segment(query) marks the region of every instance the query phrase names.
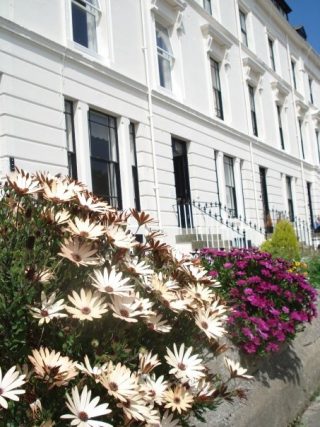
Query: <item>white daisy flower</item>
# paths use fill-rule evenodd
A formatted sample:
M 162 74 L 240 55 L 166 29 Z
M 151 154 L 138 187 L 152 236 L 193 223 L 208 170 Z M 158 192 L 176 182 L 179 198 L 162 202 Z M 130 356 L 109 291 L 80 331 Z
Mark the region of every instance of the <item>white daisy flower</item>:
M 179 420 L 174 419 L 173 416 L 174 418 L 173 414 L 169 413 L 169 411 L 166 411 L 163 415 L 158 423 L 150 423 L 146 424 L 146 427 L 181 427 L 181 424 L 179 424 Z
M 140 261 L 140 263 L 138 258 L 134 258 L 134 259 L 127 263 L 127 269 L 130 273 L 143 276 L 147 276 L 153 273 L 153 271 L 150 267 L 145 261 Z
M 141 385 L 141 391 L 143 395 L 143 398 L 147 401 L 153 406 L 154 403 L 157 403 L 158 405 L 162 405 L 164 400 L 164 394 L 168 387 L 168 381 L 165 381 L 163 375 L 157 378 L 153 375 L 149 376 L 148 375 L 143 377 L 143 382 Z
M 194 285 L 190 285 L 186 288 L 188 296 L 189 296 L 197 301 L 204 302 L 210 302 L 212 299 L 214 295 L 211 289 L 203 285 L 203 284 L 198 283 Z
M 106 363 L 100 366 L 100 365 L 91 366 L 88 356 L 86 355 L 84 358 L 84 364 L 82 363 L 77 363 L 75 364 L 78 370 L 95 379 L 96 382 L 99 382 L 99 378 L 102 374 L 106 372 L 108 367 L 108 363 Z
M 81 207 L 90 211 L 100 213 L 104 213 L 108 211 L 113 210 L 108 204 L 95 198 L 94 198 L 88 194 L 84 193 L 82 194 L 77 194 L 77 197 L 79 204 Z
M 121 296 L 128 296 L 132 290 L 133 291 L 134 287 L 133 285 L 127 284 L 131 278 L 123 278 L 121 271 L 117 273 L 115 267 L 113 266 L 110 272 L 107 268 L 104 268 L 102 273 L 99 269 L 94 271 L 94 275 L 95 276 L 91 277 L 93 281 L 92 285 L 96 287 L 100 292 Z
M 189 411 L 192 406 L 193 401 L 194 401 L 193 397 L 187 390 L 184 386 L 180 385 L 176 385 L 174 388 L 170 388 L 164 395 L 166 403 L 165 408 L 169 409 L 172 411 L 178 411 L 180 415 L 182 412 Z
M 97 253 L 97 249 L 94 248 L 91 243 L 85 243 L 81 244 L 80 240 L 78 238 L 70 239 L 66 239 L 62 245 L 61 243 L 61 251 L 57 254 L 68 259 L 74 263 L 78 266 L 82 265 L 86 266 L 99 264 L 99 259 L 92 256 Z
M 227 368 L 230 374 L 231 379 L 232 378 L 241 378 L 249 380 L 252 380 L 254 377 L 250 375 L 246 374 L 247 370 L 241 367 L 239 362 L 232 361 L 232 360 L 226 357 L 224 357 L 224 361 Z
M 206 334 L 208 338 L 212 338 L 215 339 L 224 335 L 225 335 L 226 331 L 224 328 L 224 316 L 212 315 L 210 308 L 206 311 L 202 310 L 198 310 L 195 316 L 195 322 L 198 327 Z
M 102 374 L 99 380 L 101 384 L 105 387 L 110 395 L 123 402 L 125 402 L 133 396 L 138 393 L 138 386 L 137 377 L 125 366 L 118 363 L 115 367 L 111 362 L 108 367 L 108 372 Z
M 104 403 L 99 405 L 100 397 L 96 397 L 91 401 L 91 391 L 87 389 L 87 386 L 84 387 L 80 396 L 77 386 L 72 389 L 72 397 L 67 393 L 67 400 L 66 404 L 68 408 L 71 412 L 71 414 L 65 414 L 60 417 L 63 419 L 68 419 L 72 420 L 70 424 L 74 426 L 85 427 L 112 427 L 112 425 L 108 423 L 100 421 L 94 420 L 92 419 L 104 415 L 108 414 L 112 411 L 108 407 L 108 403 Z
M 0 370 L 0 406 L 6 409 L 8 408 L 8 404 L 6 400 L 7 399 L 16 401 L 20 401 L 18 395 L 24 394 L 25 390 L 18 388 L 25 383 L 25 375 L 20 375 L 20 372 L 16 370 L 16 366 L 12 366 L 6 373 L 3 378 L 1 367 Z
M 69 201 L 74 198 L 75 194 L 73 186 L 66 182 L 55 178 L 50 181 L 44 182 L 43 187 L 43 193 L 45 198 L 52 201 L 57 202 L 65 202 Z
M 41 190 L 41 187 L 36 179 L 28 174 L 22 171 L 20 172 L 16 172 L 11 176 L 6 179 L 8 179 L 8 183 L 15 189 L 17 193 L 22 194 L 30 194 L 35 193 Z
M 66 385 L 71 379 L 78 375 L 74 362 L 66 356 L 61 356 L 60 352 L 51 351 L 47 348 L 40 347 L 40 350 L 32 349 L 32 356 L 28 356 L 29 360 L 33 364 L 36 377 L 41 379 L 49 385 L 49 389 L 55 386 L 59 386 L 58 387 Z
M 96 239 L 104 234 L 104 227 L 95 221 L 91 223 L 89 217 L 84 220 L 80 218 L 76 217 L 73 221 L 69 221 L 67 231 L 71 232 L 74 235 L 92 240 L 96 240 Z
M 39 325 L 42 325 L 44 323 L 49 323 L 52 319 L 56 318 L 60 318 L 67 317 L 68 315 L 60 312 L 65 308 L 64 301 L 65 300 L 61 299 L 55 302 L 56 296 L 56 292 L 52 293 L 48 298 L 43 290 L 41 293 L 41 308 L 31 307 L 30 310 L 34 318 L 39 319 Z
M 138 321 L 137 317 L 141 315 L 140 305 L 140 301 L 136 297 L 134 294 L 129 296 L 124 297 L 115 295 L 111 296 L 111 303 L 109 303 L 109 307 L 112 309 L 114 317 L 124 320 L 130 323 L 135 323 Z
M 121 227 L 110 226 L 106 228 L 106 233 L 107 237 L 111 244 L 119 248 L 128 249 L 129 249 L 137 245 L 138 243 L 135 239 L 135 238 L 130 232 L 126 231 Z
M 152 355 L 152 352 L 146 352 L 144 353 L 139 353 L 139 371 L 143 374 L 148 374 L 157 366 L 161 365 L 161 363 L 157 354 Z
M 151 415 L 156 416 L 159 414 L 156 410 L 152 415 L 152 409 L 146 405 L 146 402 L 142 399 L 140 395 L 135 395 L 128 399 L 124 402 L 117 403 L 117 407 L 122 409 L 126 417 L 130 420 L 135 420 L 143 422 L 147 421 Z
M 204 370 L 206 369 L 204 365 L 202 365 L 202 359 L 200 359 L 198 354 L 191 355 L 193 348 L 189 347 L 185 352 L 185 346 L 183 343 L 178 350 L 176 344 L 174 344 L 173 347 L 174 348 L 173 352 L 168 348 L 166 348 L 167 352 L 167 356 L 165 358 L 168 364 L 173 367 L 169 372 L 170 374 L 174 374 L 177 378 L 183 382 L 185 382 L 197 380 L 205 376 Z
M 104 301 L 104 297 L 103 299 L 98 292 L 92 292 L 91 290 L 85 291 L 85 289 L 81 289 L 79 295 L 76 291 L 72 291 L 72 296 L 68 294 L 68 299 L 75 307 L 66 306 L 65 308 L 68 312 L 72 314 L 72 317 L 81 320 L 88 320 L 92 321 L 94 319 L 101 318 L 102 314 L 108 312 L 107 305 Z
M 156 315 L 149 316 L 145 318 L 144 317 L 144 322 L 147 324 L 148 328 L 156 332 L 165 333 L 167 333 L 171 331 L 172 327 L 166 320 L 163 320 L 163 316 L 160 314 L 154 314 Z

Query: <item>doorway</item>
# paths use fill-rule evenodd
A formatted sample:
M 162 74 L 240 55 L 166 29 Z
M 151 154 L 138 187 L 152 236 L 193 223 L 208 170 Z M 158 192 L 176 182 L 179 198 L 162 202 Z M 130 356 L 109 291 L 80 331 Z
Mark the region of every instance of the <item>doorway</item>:
M 261 193 L 263 212 L 264 226 L 267 233 L 272 233 L 273 231 L 273 226 L 271 217 L 270 212 L 268 198 L 267 186 L 266 177 L 266 168 L 260 167 L 259 170 L 260 175 Z
M 176 194 L 177 209 L 178 219 L 178 223 L 179 227 L 184 228 L 192 228 L 193 226 L 191 198 L 189 175 L 188 168 L 187 148 L 185 142 L 174 138 L 172 140 L 172 149 L 173 155 L 174 171 Z

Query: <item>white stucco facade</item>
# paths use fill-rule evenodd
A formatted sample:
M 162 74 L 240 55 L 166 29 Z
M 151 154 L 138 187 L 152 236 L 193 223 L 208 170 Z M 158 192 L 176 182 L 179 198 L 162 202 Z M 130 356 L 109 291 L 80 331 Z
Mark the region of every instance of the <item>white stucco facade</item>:
M 232 159 L 236 213 L 260 226 L 265 225 L 260 169 L 264 167 L 269 209 L 289 212 L 287 179 L 290 178 L 294 215 L 310 222 L 310 199 L 314 218 L 320 211 L 320 57 L 304 39 L 295 31 L 270 0 L 211 0 L 212 13 L 205 11 L 203 0 L 53 0 L 1 0 L 0 5 L 0 172 L 2 176 L 10 171 L 10 157 L 15 165 L 28 171 L 47 170 L 54 173 L 68 174 L 68 153 L 66 140 L 65 99 L 72 102 L 78 178 L 92 188 L 91 146 L 88 111 L 97 111 L 115 118 L 117 126 L 118 160 L 120 171 L 122 209 L 135 206 L 130 157 L 129 123 L 134 123 L 141 209 L 151 212 L 172 240 L 177 231 L 179 220 L 176 207 L 177 186 L 171 139 L 178 139 L 185 145 L 189 174 L 190 200 L 230 205 L 226 180 L 225 157 Z M 97 7 L 95 31 L 96 47 L 86 47 L 74 41 L 73 3 L 79 3 L 84 8 Z M 170 66 L 171 89 L 162 86 L 159 71 L 156 32 L 156 25 L 167 31 L 171 49 Z M 223 120 L 217 117 L 210 64 L 218 63 Z M 258 136 L 254 136 L 248 84 L 253 90 Z M 241 33 L 239 10 L 245 15 L 247 46 Z M 280 136 L 277 104 L 280 112 L 283 141 Z M 273 46 L 273 60 L 270 51 L 269 38 Z

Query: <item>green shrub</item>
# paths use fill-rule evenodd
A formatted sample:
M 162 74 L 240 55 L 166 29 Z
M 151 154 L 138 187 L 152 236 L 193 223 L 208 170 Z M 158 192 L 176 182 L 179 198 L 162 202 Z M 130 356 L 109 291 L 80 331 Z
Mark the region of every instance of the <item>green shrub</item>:
M 281 258 L 285 259 L 289 261 L 296 260 L 300 260 L 300 251 L 298 241 L 293 227 L 291 223 L 287 220 L 280 220 L 276 225 L 273 233 L 271 239 L 264 242 L 261 246 L 261 250 L 267 252 L 271 254 L 273 258 Z
M 320 289 L 320 255 L 317 255 L 307 259 L 307 268 L 309 281 L 311 282 L 313 286 L 319 289 Z

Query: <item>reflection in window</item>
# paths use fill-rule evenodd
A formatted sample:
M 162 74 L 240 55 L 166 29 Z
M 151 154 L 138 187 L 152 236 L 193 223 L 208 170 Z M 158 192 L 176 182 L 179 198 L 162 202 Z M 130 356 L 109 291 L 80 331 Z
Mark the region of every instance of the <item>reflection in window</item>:
M 270 63 L 273 70 L 276 71 L 275 61 L 274 52 L 274 42 L 269 37 L 268 39 L 269 51 L 270 59 Z
M 73 40 L 77 43 L 83 46 L 92 50 L 97 51 L 97 35 L 96 33 L 97 21 L 99 17 L 100 11 L 98 0 L 71 0 L 72 16 Z
M 76 153 L 75 138 L 74 121 L 73 102 L 65 99 L 65 115 L 66 137 L 67 146 L 68 166 L 68 174 L 72 179 L 77 179 L 77 172 Z
M 246 14 L 242 11 L 240 9 L 239 13 L 240 17 L 241 38 L 241 40 L 244 45 L 248 47 L 248 40 L 246 22 Z
M 212 13 L 212 11 L 211 0 L 203 0 L 203 7 L 206 11 L 207 13 L 211 15 Z
M 286 176 L 286 183 L 287 199 L 289 214 L 289 218 L 291 222 L 294 222 L 294 212 L 293 201 L 292 190 L 292 186 L 291 182 L 292 178 L 288 176 Z
M 218 62 L 212 59 L 210 60 L 211 66 L 211 71 L 213 90 L 214 95 L 214 99 L 215 113 L 217 117 L 223 120 L 224 118 L 223 111 L 222 94 L 221 90 L 220 73 L 220 67 Z
M 251 115 L 252 127 L 253 135 L 258 136 L 258 132 L 257 121 L 255 103 L 255 97 L 254 88 L 250 85 L 248 85 L 249 92 L 250 108 Z
M 130 137 L 130 155 L 131 163 L 132 175 L 132 179 L 134 191 L 134 207 L 139 211 L 141 210 L 140 203 L 139 187 L 138 174 L 137 160 L 136 151 L 135 130 L 135 126 L 134 123 L 130 123 L 129 129 Z
M 224 167 L 225 177 L 226 195 L 226 199 L 227 207 L 228 211 L 232 217 L 237 217 L 237 210 L 236 193 L 234 175 L 234 171 L 233 158 L 226 156 L 224 156 Z
M 104 198 L 113 206 L 119 209 L 122 207 L 119 164 L 116 122 L 116 118 L 95 111 L 89 110 L 89 117 L 90 144 L 91 160 L 92 187 L 95 194 Z
M 173 65 L 174 59 L 170 42 L 168 30 L 164 27 L 158 23 L 156 23 L 156 32 L 157 52 L 158 62 L 159 76 L 159 80 L 160 86 L 170 90 L 172 90 L 171 75 L 171 70 Z

